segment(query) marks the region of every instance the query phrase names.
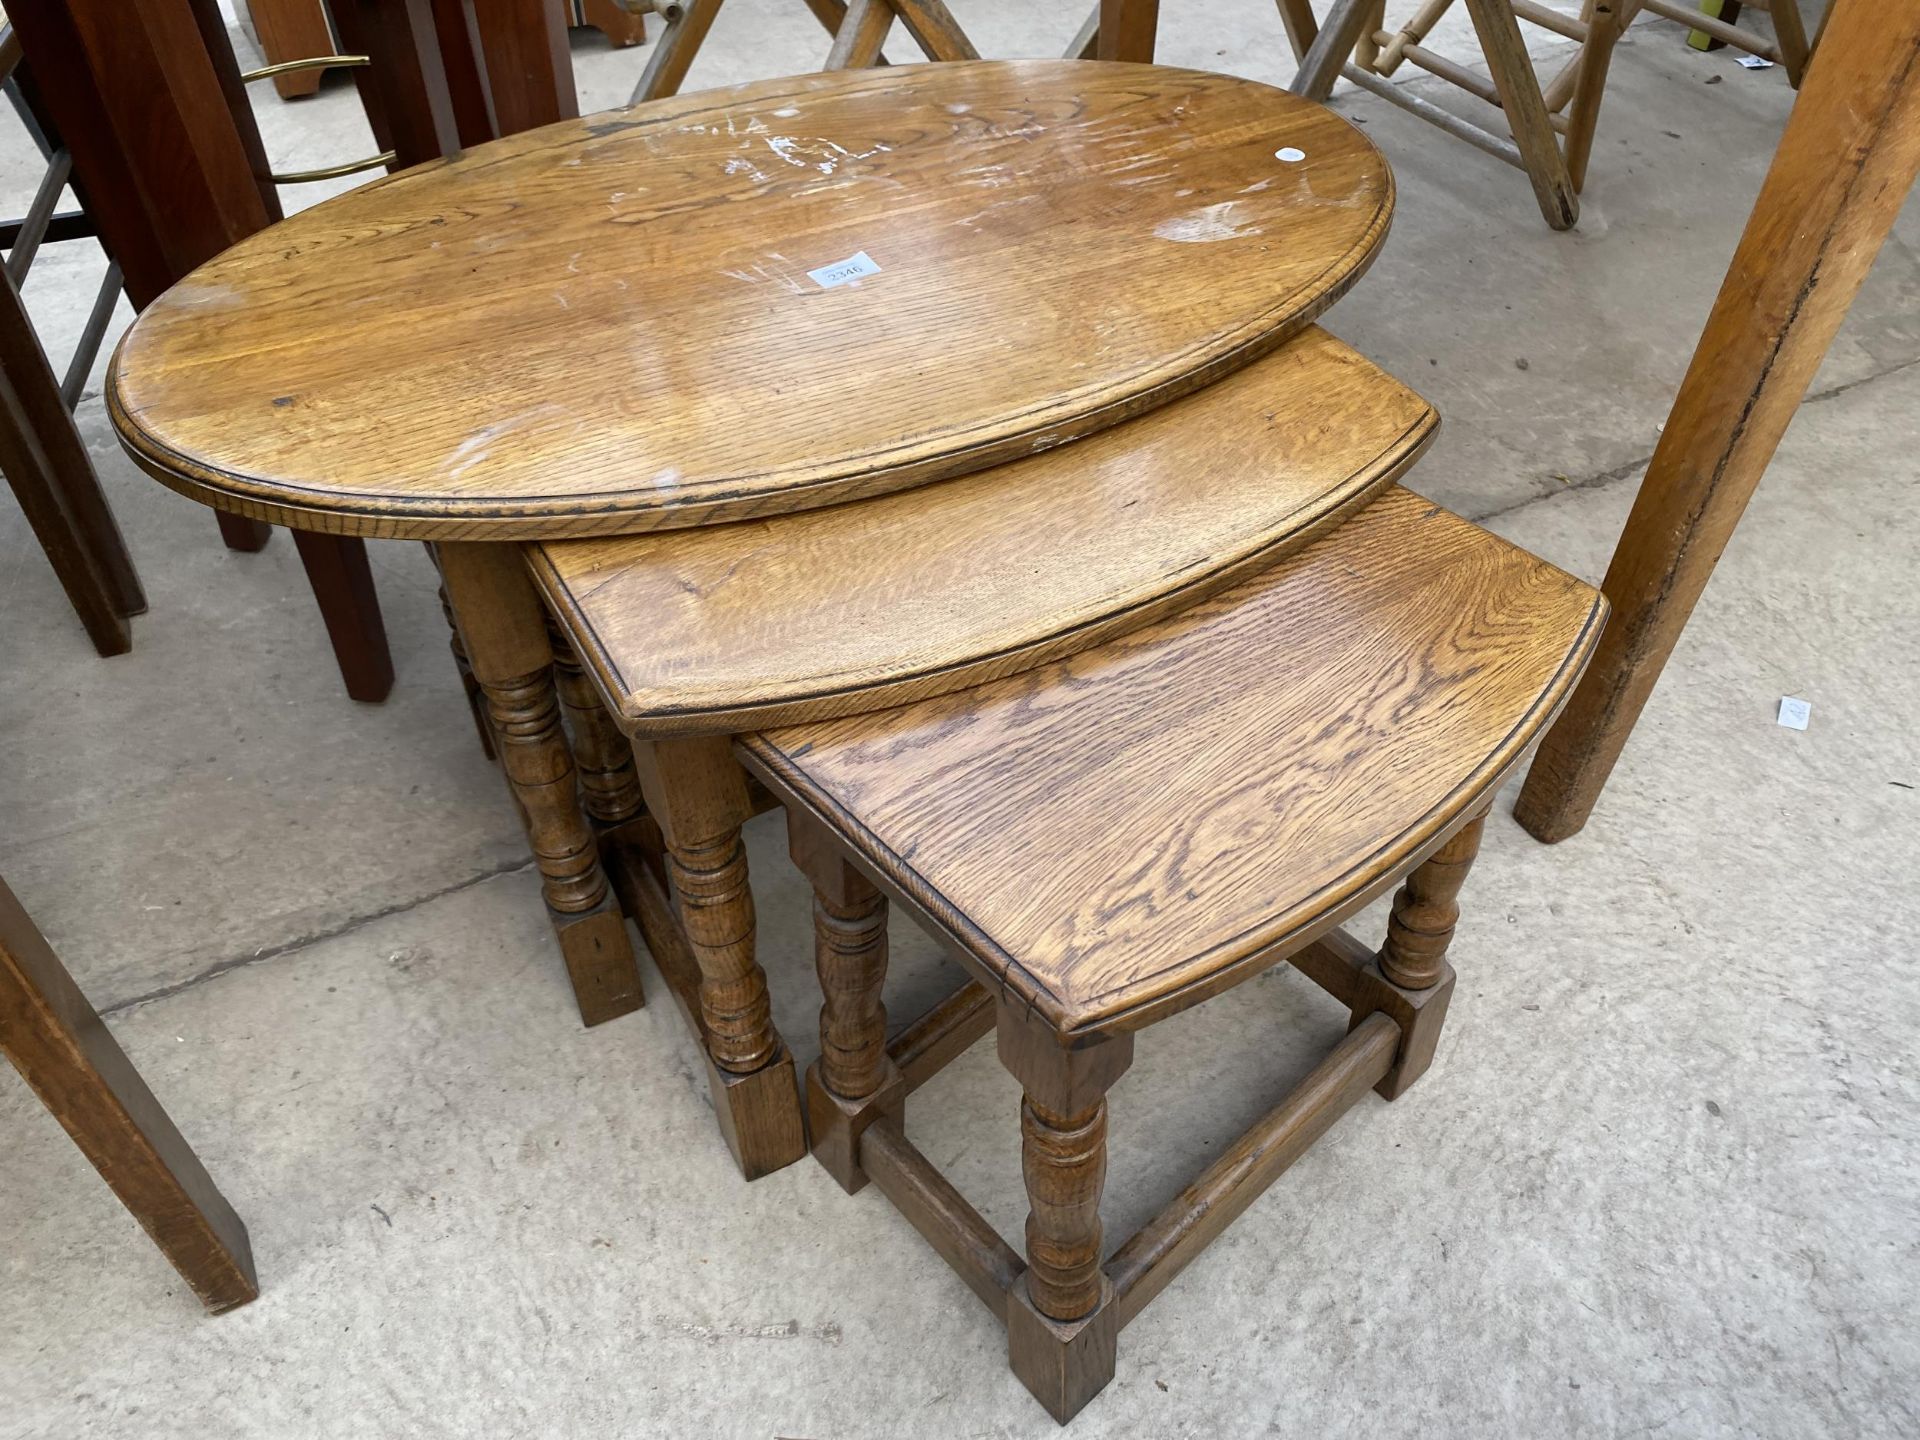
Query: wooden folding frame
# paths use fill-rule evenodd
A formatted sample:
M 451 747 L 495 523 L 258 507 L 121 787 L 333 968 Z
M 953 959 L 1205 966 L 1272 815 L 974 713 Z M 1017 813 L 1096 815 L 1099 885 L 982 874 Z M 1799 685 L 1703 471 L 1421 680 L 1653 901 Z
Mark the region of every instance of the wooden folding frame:
M 943 0 L 804 0 L 810 10 L 833 39 L 823 69 L 855 68 L 888 63 L 882 49 L 896 19 L 929 61 L 979 60 L 980 55 Z M 672 0 L 657 7 L 668 23 L 632 95 L 632 104 L 677 94 L 699 49 L 722 7 L 723 0 Z M 1068 46 L 1065 57 L 1144 62 L 1152 60 L 1159 0 L 1099 0 Z
M 1882 7 L 1869 0 L 1835 0 L 1805 90 L 1797 101 L 1615 549 L 1602 587 L 1617 611 L 1585 680 L 1541 745 L 1516 805 L 1515 818 L 1540 841 L 1555 843 L 1582 829 L 1739 521 L 1920 171 L 1920 6 Z
M 1316 21 L 1306 0 L 1279 0 L 1291 42 L 1302 63 L 1291 89 L 1309 98 L 1325 100 L 1341 77 L 1527 173 L 1546 223 L 1558 231 L 1574 226 L 1613 49 L 1633 8 L 1633 0 L 1586 0 L 1580 18 L 1565 16 L 1533 0 L 1465 0 L 1491 77 L 1487 80 L 1425 46 L 1423 41 L 1454 0 L 1428 0 L 1406 24 L 1394 32 L 1384 29 L 1383 0 L 1336 0 L 1323 24 Z M 1502 111 L 1508 127 L 1504 135 L 1465 119 L 1389 81 L 1396 69 L 1408 62 Z M 1522 19 L 1579 43 L 1574 59 L 1543 85 L 1529 57 L 1519 24 Z

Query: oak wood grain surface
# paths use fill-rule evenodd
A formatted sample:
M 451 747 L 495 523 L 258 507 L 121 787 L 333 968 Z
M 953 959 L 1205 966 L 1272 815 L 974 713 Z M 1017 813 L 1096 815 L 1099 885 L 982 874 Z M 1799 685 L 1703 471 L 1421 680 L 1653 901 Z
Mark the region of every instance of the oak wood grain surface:
M 1210 387 L 1092 438 L 958 479 L 845 505 L 750 522 L 636 536 L 552 542 L 528 548 L 534 574 L 631 734 L 731 733 L 885 707 L 979 683 L 1091 645 L 1203 596 L 1272 561 L 1377 492 L 1412 463 L 1434 434 L 1439 418 L 1421 398 L 1316 327 L 1273 354 Z
M 107 386 L 114 419 L 134 459 L 167 484 L 225 509 L 304 527 L 373 536 L 509 540 L 629 532 L 786 512 L 963 473 L 1076 438 L 1206 384 L 1281 344 L 1354 282 L 1384 239 L 1394 192 L 1386 162 L 1359 131 L 1326 109 L 1248 80 L 1168 68 L 1037 61 L 903 66 L 757 82 L 547 126 L 418 167 L 317 206 L 208 263 L 148 308 L 123 339 Z M 877 272 L 836 285 L 826 271 L 864 253 Z
M 1561 703 L 1598 636 L 1605 604 L 1590 586 L 1398 487 L 1274 568 L 1207 601 L 1082 654 L 974 689 L 900 708 L 746 736 L 741 752 L 780 791 L 822 816 L 895 892 L 936 920 L 970 966 L 1064 1033 L 1137 1028 L 1225 988 L 1346 915 L 1470 817 Z

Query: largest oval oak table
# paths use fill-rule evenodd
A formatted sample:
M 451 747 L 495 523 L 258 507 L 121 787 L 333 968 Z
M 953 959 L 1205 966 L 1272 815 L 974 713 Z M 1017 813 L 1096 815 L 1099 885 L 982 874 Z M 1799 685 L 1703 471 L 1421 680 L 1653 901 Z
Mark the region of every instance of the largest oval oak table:
M 1394 199 L 1389 168 L 1361 133 L 1322 107 L 1250 81 L 1186 70 L 1086 62 L 972 62 L 808 75 L 695 94 L 543 127 L 403 172 L 312 208 L 239 244 L 178 283 L 134 322 L 113 358 L 107 400 L 122 443 L 138 465 L 172 488 L 221 509 L 321 532 L 434 542 L 452 609 L 521 810 L 584 1017 L 593 1024 L 641 1003 L 632 951 L 579 799 L 552 678 L 553 650 L 518 542 L 628 534 L 775 516 L 941 481 L 1071 441 L 1190 393 L 1280 347 L 1356 281 L 1383 242 Z M 738 897 L 679 897 L 684 912 Z

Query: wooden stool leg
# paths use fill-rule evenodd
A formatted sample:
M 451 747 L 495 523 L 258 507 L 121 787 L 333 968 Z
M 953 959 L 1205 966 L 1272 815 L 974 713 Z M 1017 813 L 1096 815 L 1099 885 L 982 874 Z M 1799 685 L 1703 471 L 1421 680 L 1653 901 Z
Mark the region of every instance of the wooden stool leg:
M 1320 26 L 1289 88 L 1296 95 L 1323 102 L 1328 99 L 1345 63 L 1364 33 L 1368 33 L 1377 22 L 1378 0 L 1337 0 L 1324 24 Z
M 1132 1035 L 1098 1036 L 1072 1049 L 1021 1009 L 1003 1004 L 998 1012 L 998 1042 L 1001 1061 L 1022 1084 L 1022 1169 L 1031 1208 L 1026 1228 L 1027 1270 L 1008 1295 L 1007 1320 L 1010 1366 L 1056 1420 L 1064 1424 L 1113 1378 L 1120 1321 L 1111 1286 L 1102 1269 L 1102 1231 L 1099 1208 L 1106 1170 L 1107 1122 L 1106 1093 L 1132 1063 Z
M 496 760 L 497 756 L 483 692 L 474 674 L 456 622 L 446 588 L 442 583 L 438 591 L 444 617 L 449 627 L 449 647 L 467 702 L 483 753 L 489 761 Z
M 902 1112 L 907 1085 L 885 1050 L 886 1016 L 882 996 L 888 961 L 887 900 L 840 852 L 829 833 L 809 815 L 795 807 L 788 810 L 790 854 L 813 888 L 816 967 L 823 995 L 820 1023 L 821 1057 L 807 1072 L 807 1105 L 815 1159 L 851 1194 L 868 1182 L 858 1162 L 861 1135 L 881 1114 Z
M 358 701 L 377 704 L 389 695 L 395 674 L 363 539 L 295 530 L 292 535 L 331 641 L 348 696 Z
M 259 1290 L 245 1227 L 219 1192 L 193 1152 L 5 884 L 0 881 L 0 1047 L 208 1309 L 218 1313 L 253 1301 Z
M 667 23 L 628 103 L 635 104 L 676 95 L 724 0 L 678 0 L 667 9 Z
M 1772 0 L 1769 9 L 1773 21 L 1779 53 L 1790 85 L 1797 90 L 1801 84 L 1810 53 L 1808 40 L 1797 0 Z
M 791 1055 L 772 1023 L 765 974 L 755 958 L 755 913 L 741 828 L 752 812 L 744 775 L 724 736 L 635 743 L 634 752 L 647 810 L 661 828 L 669 884 L 699 977 L 695 1002 L 709 1068 L 710 1087 L 723 1132 L 746 1178 L 753 1179 L 794 1162 L 806 1153 L 806 1137 Z
M 592 1026 L 639 1008 L 641 997 L 637 966 L 623 916 L 599 860 L 598 841 L 580 808 L 573 760 L 562 731 L 544 610 L 527 574 L 519 548 L 511 544 L 473 543 L 439 546 L 442 574 L 474 675 L 482 687 L 502 765 L 521 814 L 584 1023 Z
M 573 648 L 557 626 L 549 625 L 557 690 L 572 731 L 574 757 L 586 814 L 604 836 L 644 814 L 644 800 L 638 781 L 632 746 L 606 709 L 592 680 L 586 675 Z
M 1393 901 L 1386 942 L 1374 962 L 1359 973 L 1349 1029 L 1355 1029 L 1374 1012 L 1385 1012 L 1402 1027 L 1402 1039 L 1393 1067 L 1375 1088 L 1385 1099 L 1397 1099 L 1430 1067 L 1456 978 L 1446 958 L 1459 913 L 1457 898 L 1478 852 L 1486 818 L 1485 810 L 1442 845 L 1409 875 Z
M 1509 0 L 1467 0 L 1468 9 L 1515 143 L 1533 187 L 1540 210 L 1551 229 L 1572 229 L 1579 216 L 1578 198 Z

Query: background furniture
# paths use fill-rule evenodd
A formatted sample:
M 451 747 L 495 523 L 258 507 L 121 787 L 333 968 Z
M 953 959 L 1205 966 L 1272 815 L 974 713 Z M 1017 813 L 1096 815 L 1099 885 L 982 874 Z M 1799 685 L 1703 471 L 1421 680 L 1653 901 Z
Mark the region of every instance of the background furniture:
M 1884 7 L 1869 0 L 1835 0 L 1824 36 L 1641 485 L 1602 586 L 1616 612 L 1589 674 L 1539 750 L 1516 807 L 1516 817 L 1536 838 L 1553 843 L 1581 830 L 1783 434 L 1920 171 L 1920 5 Z
M 247 0 L 247 12 L 258 45 L 269 66 L 353 51 L 351 42 L 336 39 L 326 0 Z M 602 31 L 614 48 L 625 48 L 645 42 L 645 16 L 655 10 L 654 0 L 546 0 L 565 26 L 590 25 Z M 312 95 L 318 90 L 325 66 L 280 73 L 271 78 L 282 99 Z M 434 8 L 449 18 L 462 11 L 466 23 L 484 24 L 500 8 L 486 0 L 440 0 Z
M 206 1306 L 215 1314 L 247 1303 L 259 1294 L 247 1233 L 190 1148 L 4 882 L 0 880 L 0 1048 Z
M 196 265 L 281 216 L 216 0 L 146 0 L 133 10 L 112 0 L 9 0 L 8 13 L 21 39 L 48 115 L 73 153 L 74 184 L 82 189 L 106 249 L 123 271 L 128 298 L 141 310 Z M 314 534 L 295 538 L 350 696 L 367 702 L 384 699 L 392 685 L 392 665 L 363 543 L 355 538 Z M 265 525 L 238 515 L 221 515 L 221 533 L 231 549 L 258 550 L 271 534 Z
M 886 62 L 882 48 L 895 21 L 899 21 L 929 61 L 955 61 L 981 58 L 943 0 L 804 0 L 833 39 L 823 69 L 857 68 Z M 721 9 L 724 0 L 674 0 L 661 8 L 668 23 L 632 95 L 633 104 L 677 94 L 699 49 Z M 1152 61 L 1159 0 L 1098 0 L 1066 50 L 1064 58 L 1148 62 Z
M 72 175 L 72 154 L 36 113 L 18 39 L 9 23 L 0 20 L 0 82 L 48 164 L 25 216 L 0 226 L 0 236 L 8 250 L 4 279 L 0 279 L 0 468 L 98 653 L 104 656 L 124 653 L 132 646 L 128 617 L 146 611 L 146 599 L 129 553 L 72 416 L 121 289 L 119 267 L 111 261 L 63 376 L 57 381 L 19 294 L 41 244 L 98 235 L 91 217 L 82 209 L 56 213 L 58 202 Z

